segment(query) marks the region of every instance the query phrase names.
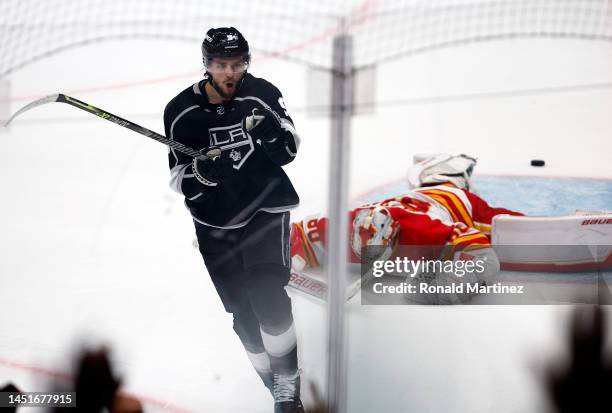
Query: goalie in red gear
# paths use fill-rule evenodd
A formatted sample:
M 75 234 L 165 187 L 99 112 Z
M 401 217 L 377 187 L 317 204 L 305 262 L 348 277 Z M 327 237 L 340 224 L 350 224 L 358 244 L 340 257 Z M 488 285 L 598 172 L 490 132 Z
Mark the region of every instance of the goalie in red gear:
M 466 189 L 467 185 L 461 188 L 450 181 L 441 184 L 416 188 L 407 193 L 378 202 L 361 206 L 351 211 L 349 219 L 350 242 L 349 261 L 353 263 L 359 263 L 363 251 L 374 252 L 375 257 L 369 256 L 368 259 L 394 259 L 397 255 L 397 245 L 408 246 L 440 246 L 439 252 L 444 255 L 435 257 L 424 257 L 430 259 L 455 259 L 468 260 L 477 257 L 486 258 L 487 268 L 484 274 L 479 274 L 478 279 L 465 277 L 466 281 L 485 283 L 486 279 L 499 271 L 499 262 L 491 246 L 490 236 L 492 219 L 499 214 L 524 215 L 504 208 L 494 208 L 478 196 Z M 319 267 L 326 260 L 327 232 L 327 217 L 313 216 L 292 224 L 291 245 L 292 263 L 294 270 Z M 453 297 L 445 297 L 447 301 L 454 302 Z M 440 165 L 436 165 L 438 180 Z M 411 250 L 402 248 L 401 254 Z M 363 247 L 377 246 L 374 250 Z M 419 257 L 408 257 L 414 259 L 421 258 L 419 251 Z M 442 282 L 439 276 L 435 282 Z

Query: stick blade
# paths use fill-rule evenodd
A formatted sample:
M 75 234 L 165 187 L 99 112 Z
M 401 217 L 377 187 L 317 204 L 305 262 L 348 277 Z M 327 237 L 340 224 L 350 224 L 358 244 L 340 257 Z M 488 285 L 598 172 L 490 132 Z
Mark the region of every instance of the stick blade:
M 19 116 L 23 113 L 35 107 L 43 105 L 48 103 L 55 102 L 59 101 L 62 94 L 54 94 L 39 99 L 32 102 L 26 105 L 13 114 L 4 124 L 4 127 L 8 127 L 11 122 L 15 118 Z

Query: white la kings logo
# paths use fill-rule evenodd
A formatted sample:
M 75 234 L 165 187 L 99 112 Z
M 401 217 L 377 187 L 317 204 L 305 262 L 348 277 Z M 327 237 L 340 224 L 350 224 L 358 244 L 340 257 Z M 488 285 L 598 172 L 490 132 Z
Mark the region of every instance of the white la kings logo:
M 229 156 L 234 162 L 233 169 L 240 169 L 243 164 L 254 151 L 254 146 L 250 135 L 244 131 L 241 123 L 236 123 L 236 124 L 228 126 L 212 128 L 209 129 L 209 141 L 211 146 L 213 145 L 217 146 L 223 151 L 230 150 Z

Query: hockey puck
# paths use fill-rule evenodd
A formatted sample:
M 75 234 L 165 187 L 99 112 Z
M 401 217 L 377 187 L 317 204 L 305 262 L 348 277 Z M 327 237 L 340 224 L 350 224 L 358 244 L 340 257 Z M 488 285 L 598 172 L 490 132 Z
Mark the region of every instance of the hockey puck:
M 535 166 L 540 167 L 545 165 L 545 161 L 543 160 L 538 159 L 534 159 L 530 161 L 531 166 Z

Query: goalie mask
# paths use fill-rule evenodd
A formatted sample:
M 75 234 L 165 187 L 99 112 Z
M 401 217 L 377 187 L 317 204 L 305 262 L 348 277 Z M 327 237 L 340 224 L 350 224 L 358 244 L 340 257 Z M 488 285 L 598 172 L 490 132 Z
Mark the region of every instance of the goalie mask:
M 398 222 L 394 220 L 388 209 L 382 206 L 377 206 L 373 208 L 366 208 L 358 210 L 353 221 L 351 236 L 351 248 L 356 255 L 361 258 L 363 250 L 367 254 L 364 258 L 369 260 L 380 259 L 384 260 L 390 257 L 397 242 L 400 227 Z

